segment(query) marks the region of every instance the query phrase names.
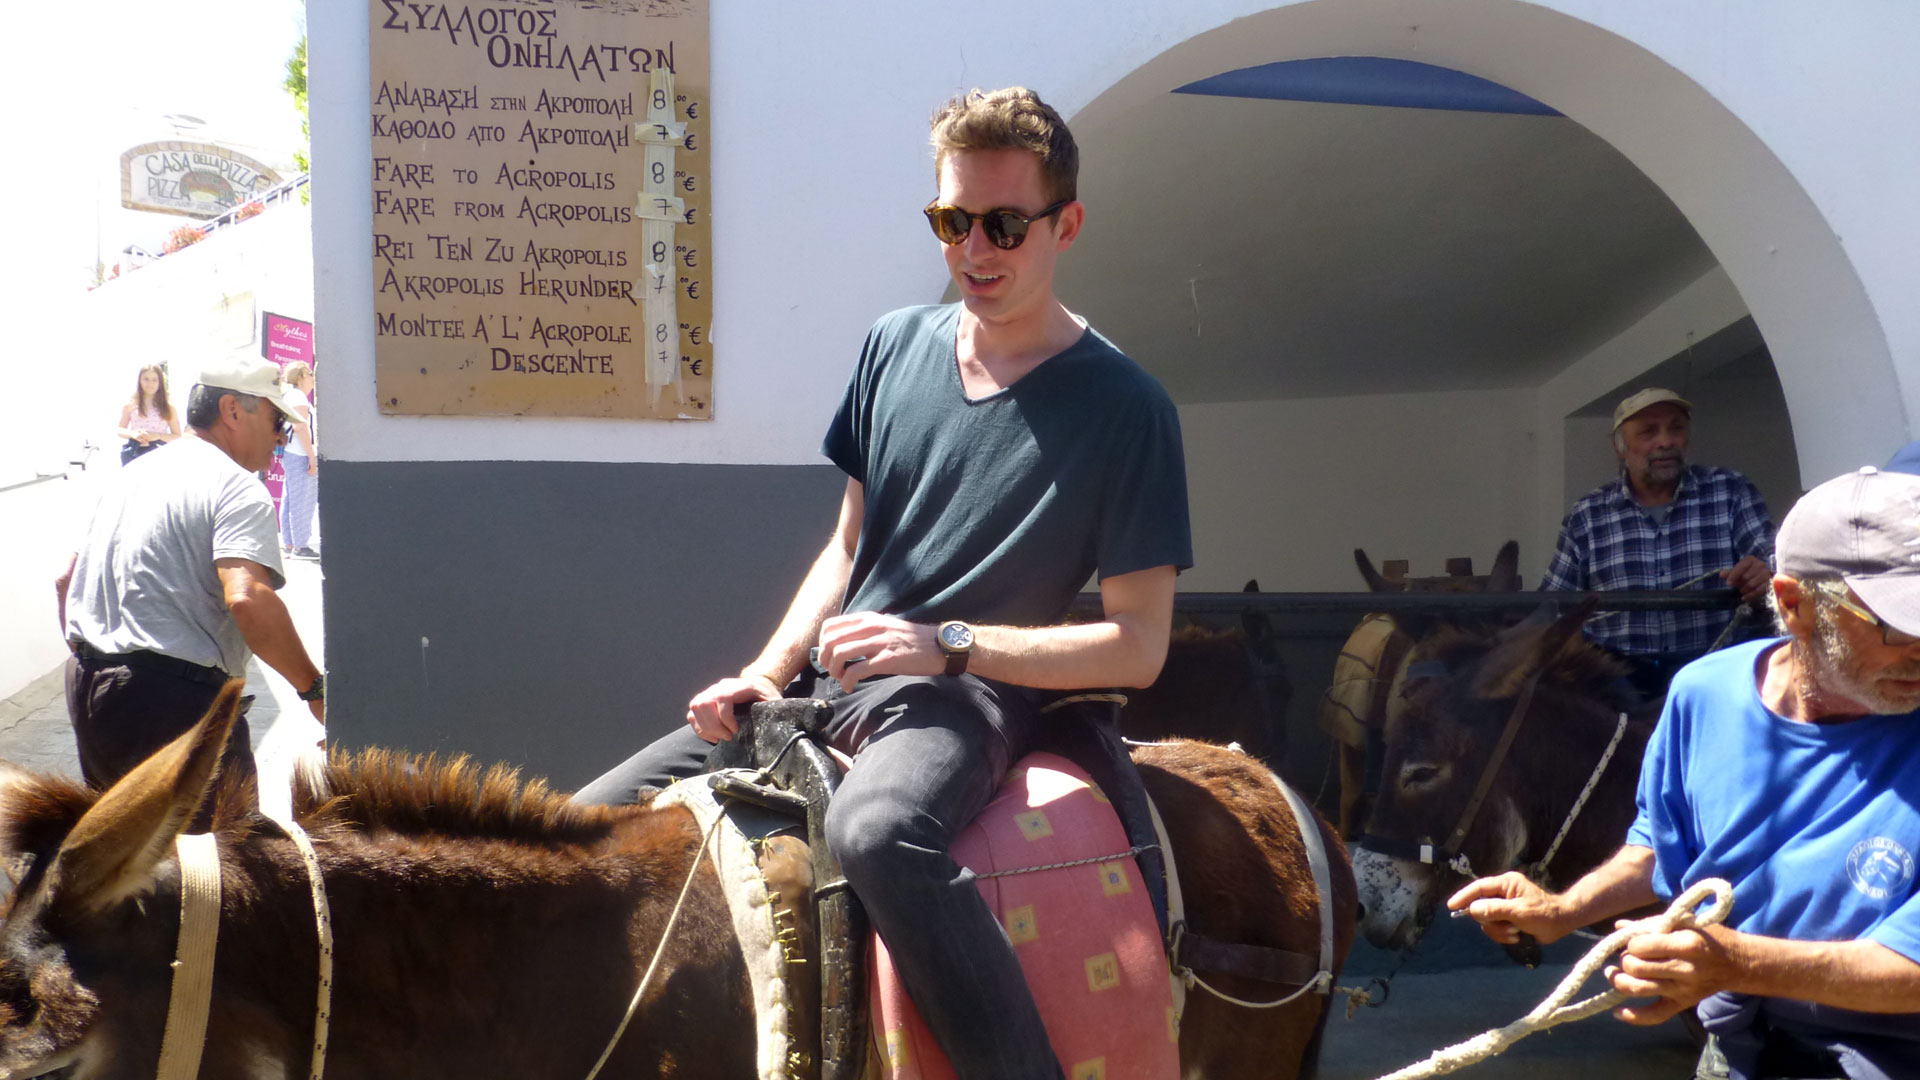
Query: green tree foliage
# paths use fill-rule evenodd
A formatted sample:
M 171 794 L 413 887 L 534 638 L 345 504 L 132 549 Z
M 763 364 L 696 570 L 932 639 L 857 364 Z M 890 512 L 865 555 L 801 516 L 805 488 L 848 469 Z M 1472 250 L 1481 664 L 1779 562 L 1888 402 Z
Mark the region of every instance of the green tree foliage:
M 294 154 L 296 166 L 303 172 L 310 172 L 310 133 L 308 103 L 308 72 L 307 37 L 303 34 L 286 63 L 286 75 L 282 87 L 289 93 L 302 117 L 303 144 Z M 310 199 L 311 184 L 301 190 L 301 200 L 305 205 Z

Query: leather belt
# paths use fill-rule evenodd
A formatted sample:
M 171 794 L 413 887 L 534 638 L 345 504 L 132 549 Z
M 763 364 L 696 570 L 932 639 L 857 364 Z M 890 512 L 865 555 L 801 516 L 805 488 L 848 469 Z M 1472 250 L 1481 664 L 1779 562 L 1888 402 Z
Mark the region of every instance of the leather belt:
M 147 650 L 139 650 L 119 654 L 105 653 L 83 640 L 70 642 L 76 656 L 90 664 L 101 666 L 119 666 L 165 673 L 193 682 L 216 687 L 223 686 L 234 677 L 219 668 L 200 665 L 178 658 Z

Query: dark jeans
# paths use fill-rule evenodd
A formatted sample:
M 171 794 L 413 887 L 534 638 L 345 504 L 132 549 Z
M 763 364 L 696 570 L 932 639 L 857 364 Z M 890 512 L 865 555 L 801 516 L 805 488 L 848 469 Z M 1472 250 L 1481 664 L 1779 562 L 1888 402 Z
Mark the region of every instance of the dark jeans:
M 130 439 L 125 441 L 120 453 L 122 466 L 129 464 L 137 458 L 155 450 L 165 444 L 159 441 L 153 441 L 143 445 L 136 440 Z
M 910 995 L 961 1079 L 1058 1079 L 1063 1075 L 1006 932 L 974 886 L 975 877 L 946 854 L 954 837 L 990 800 L 1013 762 L 1027 754 L 1039 716 L 1037 699 L 1025 690 L 970 676 L 878 677 L 845 694 L 828 681 L 818 688 L 836 707 L 828 738 L 833 747 L 858 756 L 829 808 L 827 841 L 887 945 Z M 640 789 L 699 773 L 709 746 L 683 727 L 647 747 L 574 795 L 581 802 L 635 802 Z
M 70 721 L 76 737 L 83 779 L 89 786 L 105 791 L 159 749 L 189 729 L 205 715 L 221 686 L 130 660 L 119 664 L 74 656 L 66 665 L 66 695 Z M 253 777 L 255 770 L 248 722 L 243 714 L 236 718 L 221 760 L 220 775 Z M 187 830 L 201 833 L 210 827 L 212 792 Z

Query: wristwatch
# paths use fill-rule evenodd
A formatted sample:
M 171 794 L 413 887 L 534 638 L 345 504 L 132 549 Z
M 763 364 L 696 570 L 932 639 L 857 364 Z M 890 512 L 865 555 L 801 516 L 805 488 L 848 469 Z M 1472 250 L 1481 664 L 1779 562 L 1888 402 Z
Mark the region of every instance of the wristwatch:
M 324 673 L 317 675 L 310 688 L 297 694 L 300 700 L 309 702 L 323 700 L 325 696 Z
M 956 676 L 965 672 L 975 639 L 974 631 L 968 624 L 958 621 L 948 621 L 940 626 L 937 632 L 937 640 L 946 657 L 944 675 Z

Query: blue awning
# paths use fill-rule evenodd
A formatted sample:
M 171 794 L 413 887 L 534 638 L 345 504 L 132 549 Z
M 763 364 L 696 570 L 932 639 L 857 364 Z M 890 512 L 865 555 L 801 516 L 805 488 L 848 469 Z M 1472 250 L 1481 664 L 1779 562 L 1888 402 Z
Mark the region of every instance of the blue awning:
M 1551 116 L 1563 115 L 1535 99 L 1497 83 L 1453 69 L 1403 59 L 1357 56 L 1281 61 L 1227 72 L 1178 87 L 1175 93 L 1277 100 Z

